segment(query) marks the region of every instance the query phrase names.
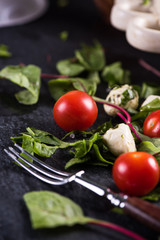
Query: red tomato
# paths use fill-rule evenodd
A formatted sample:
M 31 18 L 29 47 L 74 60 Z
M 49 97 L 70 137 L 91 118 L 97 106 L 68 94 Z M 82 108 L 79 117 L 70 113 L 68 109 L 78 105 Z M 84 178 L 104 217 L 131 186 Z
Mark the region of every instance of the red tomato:
M 150 137 L 160 137 L 160 110 L 156 110 L 158 111 L 155 111 L 149 114 L 145 120 L 143 126 L 143 133 L 146 135 Z
M 71 91 L 65 94 L 61 97 L 58 100 L 55 104 L 53 110 L 53 115 L 56 122 L 61 128 L 67 131 L 78 130 L 85 130 L 89 128 L 95 121 L 97 117 L 98 111 L 97 105 L 96 104 L 92 97 L 86 93 L 82 91 L 74 90 L 76 91 Z
M 113 178 L 118 188 L 123 192 L 128 194 L 129 195 L 142 196 L 147 194 L 154 189 L 157 184 L 159 181 L 159 167 L 157 161 L 151 154 L 144 152 L 129 152 L 121 155 L 117 158 L 114 164 L 113 169 Z

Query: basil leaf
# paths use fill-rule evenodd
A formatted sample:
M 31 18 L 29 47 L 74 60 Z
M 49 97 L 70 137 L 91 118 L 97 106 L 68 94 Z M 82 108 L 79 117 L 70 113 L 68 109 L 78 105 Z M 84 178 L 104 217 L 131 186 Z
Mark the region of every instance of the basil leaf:
M 84 216 L 82 209 L 78 205 L 68 198 L 56 193 L 47 191 L 34 191 L 32 192 L 26 193 L 24 196 L 24 200 L 30 214 L 30 218 L 32 226 L 34 229 L 43 228 L 53 228 L 61 226 L 72 226 L 76 224 L 83 224 L 88 223 L 92 219 Z
M 81 49 L 75 51 L 75 55 L 79 62 L 84 66 L 86 70 L 93 71 L 98 71 L 102 70 L 105 65 L 105 55 L 103 49 L 101 45 L 98 41 L 95 41 L 94 44 L 94 46 L 89 46 L 85 44 L 83 44 Z
M 115 86 L 116 85 L 120 85 L 128 83 L 130 83 L 130 72 L 128 70 L 124 70 L 122 67 L 122 66 L 121 62 L 116 62 L 110 65 L 108 65 L 103 69 L 102 73 L 102 77 L 104 81 L 108 83 L 108 87 L 111 88 Z
M 13 55 L 9 52 L 8 48 L 9 49 L 7 45 L 3 44 L 1 44 L 0 47 L 0 57 L 7 58 L 12 56 Z
M 3 78 L 9 80 L 18 85 L 27 89 L 28 90 L 23 90 L 15 94 L 16 99 L 21 103 L 27 105 L 29 105 L 37 103 L 39 96 L 40 87 L 41 83 L 40 78 L 41 71 L 39 67 L 33 65 L 30 65 L 26 66 L 8 66 L 4 68 L 0 71 L 0 78 Z
M 75 62 L 75 58 L 72 58 L 68 59 L 59 61 L 56 65 L 57 69 L 60 73 L 60 74 L 69 76 L 71 77 L 76 76 L 83 72 L 85 70 L 84 66 L 79 63 L 76 60 Z
M 135 95 L 136 95 L 134 91 L 130 89 L 126 89 L 122 94 L 123 98 L 122 96 L 121 102 L 121 105 L 124 106 L 128 103 L 128 101 L 132 100 L 133 98 L 134 100 Z
M 160 95 L 160 87 L 156 85 L 151 85 L 147 83 L 143 83 L 142 85 L 141 92 L 140 96 L 143 98 L 146 98 L 151 95 Z

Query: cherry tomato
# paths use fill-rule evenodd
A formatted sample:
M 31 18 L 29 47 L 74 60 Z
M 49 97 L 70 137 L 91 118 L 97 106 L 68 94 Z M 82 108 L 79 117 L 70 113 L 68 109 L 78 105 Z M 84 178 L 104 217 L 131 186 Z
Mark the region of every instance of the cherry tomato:
M 160 137 L 160 110 L 156 110 L 158 111 L 155 111 L 149 114 L 145 120 L 143 126 L 143 133 L 146 135 L 150 137 Z
M 82 91 L 75 90 L 69 92 L 65 94 L 61 97 L 58 100 L 55 104 L 53 110 L 53 115 L 56 122 L 61 128 L 67 131 L 78 130 L 85 130 L 89 128 L 95 121 L 97 117 L 98 111 L 97 105 L 96 104 L 92 97 L 86 93 Z
M 117 158 L 114 164 L 113 169 L 113 178 L 118 188 L 123 192 L 129 194 L 127 195 L 142 196 L 148 194 L 149 192 L 153 190 L 159 181 L 159 167 L 157 161 L 151 154 L 144 152 L 129 152 L 121 155 Z

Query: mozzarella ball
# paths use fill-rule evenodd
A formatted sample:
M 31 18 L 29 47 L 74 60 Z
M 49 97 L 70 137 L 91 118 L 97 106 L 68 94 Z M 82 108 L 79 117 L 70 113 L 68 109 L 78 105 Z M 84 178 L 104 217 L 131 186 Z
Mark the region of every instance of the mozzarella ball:
M 106 99 L 107 102 L 121 107 L 125 109 L 126 109 L 130 108 L 135 109 L 138 107 L 139 101 L 139 97 L 137 91 L 132 88 L 134 87 L 127 85 L 129 84 L 126 84 L 120 87 L 117 87 L 113 88 L 107 96 Z M 117 115 L 118 109 L 111 107 L 106 104 L 104 104 L 104 109 L 107 114 L 111 116 Z
M 103 138 L 104 142 L 108 148 L 115 156 L 119 156 L 120 154 L 128 152 L 132 152 L 136 151 L 136 147 L 135 142 L 130 129 L 129 126 L 123 123 L 120 123 L 117 128 L 111 128 L 108 130 L 106 132 L 103 136 Z

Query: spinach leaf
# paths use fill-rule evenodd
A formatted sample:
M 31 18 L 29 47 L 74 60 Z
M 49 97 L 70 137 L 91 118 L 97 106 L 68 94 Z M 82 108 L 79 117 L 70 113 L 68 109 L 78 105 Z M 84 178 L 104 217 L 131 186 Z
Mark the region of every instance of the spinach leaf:
M 21 103 L 27 105 L 29 105 L 37 103 L 39 97 L 40 87 L 41 83 L 40 78 L 41 71 L 40 68 L 34 65 L 30 65 L 26 66 L 8 66 L 4 68 L 0 71 L 0 78 L 3 78 L 9 80 L 18 85 L 27 89 L 28 90 L 23 90 L 15 94 L 16 99 Z
M 75 55 L 79 62 L 84 66 L 86 70 L 93 71 L 101 71 L 105 65 L 105 55 L 103 49 L 101 45 L 98 41 L 95 41 L 93 46 L 89 46 L 85 44 L 83 44 L 81 49 L 75 51 Z
M 153 154 L 160 153 L 160 144 L 159 146 L 159 147 L 156 147 L 152 142 L 148 141 L 142 141 L 139 146 L 138 149 L 138 151 L 149 152 L 147 153 Z M 160 143 L 160 141 L 158 142 Z
M 53 192 L 45 191 L 35 191 L 27 193 L 24 196 L 24 200 L 30 214 L 30 218 L 32 226 L 34 229 L 43 228 L 53 228 L 61 226 L 72 226 L 76 224 L 83 224 L 87 223 L 92 220 L 93 222 L 93 219 L 84 216 L 82 209 L 78 205 L 68 198 Z
M 158 187 L 154 189 L 150 194 L 143 197 L 144 200 L 153 201 L 158 201 L 160 197 L 160 187 Z
M 33 128 L 29 128 L 29 127 L 26 129 L 27 131 L 30 135 L 31 136 L 33 137 L 35 141 L 41 142 L 47 144 L 55 146 L 59 146 L 63 144 L 64 142 L 59 139 L 53 135 L 45 131 L 40 130 Z
M 80 78 L 76 77 L 78 78 L 70 78 L 62 79 L 50 80 L 48 83 L 49 90 L 52 97 L 56 100 L 57 100 L 63 95 L 69 91 L 75 90 L 79 90 L 84 91 L 84 87 L 85 89 L 85 91 L 90 95 L 94 95 L 97 89 L 97 78 L 95 78 L 95 82 L 94 83 L 94 78 L 92 79 L 84 79 Z
M 147 83 L 143 83 L 142 85 L 141 92 L 140 96 L 143 98 L 146 98 L 151 95 L 160 95 L 160 87 L 156 85 L 152 85 Z
M 0 47 L 0 57 L 7 58 L 12 56 L 12 55 L 9 51 L 9 47 L 7 45 L 3 44 L 1 44 Z
M 121 62 L 116 62 L 110 65 L 108 65 L 103 69 L 102 73 L 102 77 L 104 81 L 108 83 L 108 87 L 111 88 L 115 86 L 116 85 L 120 85 L 128 83 L 130 83 L 130 72 L 128 70 L 124 70 L 122 67 L 122 66 Z
M 57 70 L 61 73 L 60 74 L 66 75 L 71 77 L 76 76 L 83 72 L 85 70 L 84 66 L 77 61 L 76 60 L 75 58 L 72 58 L 68 59 L 59 61 L 56 65 Z
M 160 99 L 156 98 L 150 102 L 147 104 L 146 104 L 140 108 L 140 111 L 148 112 L 148 113 L 153 111 L 158 110 L 160 109 Z
M 85 136 L 91 135 L 90 138 L 84 139 L 85 138 L 75 141 L 69 142 L 63 141 L 59 139 L 53 135 L 47 132 L 33 128 L 27 128 L 27 132 L 23 133 L 22 132 L 20 137 L 11 137 L 12 141 L 18 143 L 22 142 L 22 145 L 24 149 L 32 154 L 37 154 L 38 156 L 45 157 L 50 157 L 55 153 L 57 149 L 64 149 L 69 148 L 70 153 L 72 156 L 70 161 L 66 164 L 65 168 L 67 168 L 74 165 L 78 163 L 82 163 L 87 162 L 87 164 L 90 164 L 95 165 L 93 164 L 100 165 L 103 163 L 103 165 L 113 164 L 111 163 L 113 162 L 109 162 L 107 156 L 107 160 L 103 157 L 101 151 L 103 152 L 104 148 L 102 137 L 103 132 L 110 126 L 110 123 L 105 123 L 95 131 L 89 132 L 90 133 Z M 86 132 L 82 132 L 83 135 Z

